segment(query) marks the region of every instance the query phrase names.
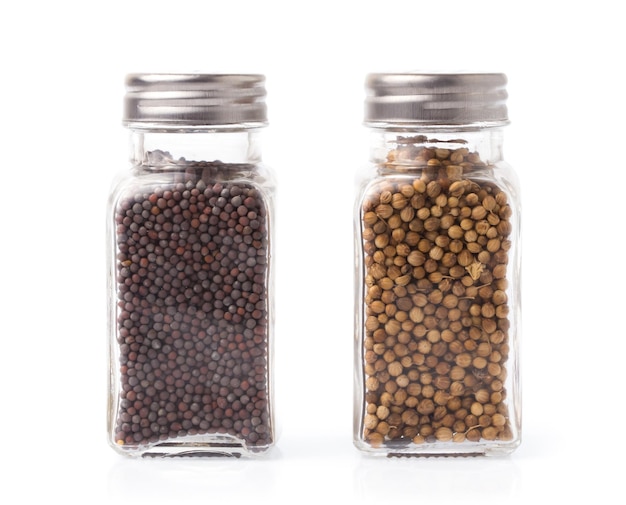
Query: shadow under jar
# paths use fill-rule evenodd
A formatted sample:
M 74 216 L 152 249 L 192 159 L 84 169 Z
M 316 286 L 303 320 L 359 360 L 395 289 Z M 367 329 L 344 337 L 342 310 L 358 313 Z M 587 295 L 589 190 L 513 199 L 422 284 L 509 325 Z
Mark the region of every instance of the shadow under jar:
M 372 129 L 372 164 L 360 173 L 355 215 L 355 246 L 357 252 L 355 346 L 356 359 L 354 441 L 357 448 L 370 453 L 385 455 L 486 455 L 511 453 L 520 443 L 521 429 L 518 340 L 520 325 L 520 211 L 519 188 L 516 175 L 502 157 L 502 128 L 508 123 L 504 74 L 372 74 L 367 77 L 366 124 Z
M 271 259 L 274 176 L 261 162 L 259 132 L 266 123 L 264 78 L 258 75 L 143 74 L 127 76 L 124 122 L 131 132 L 132 167 L 115 180 L 108 205 L 109 305 L 110 366 L 108 427 L 110 444 L 120 453 L 135 456 L 219 455 L 228 456 L 249 456 L 266 452 L 274 443 L 271 381 L 273 289 Z

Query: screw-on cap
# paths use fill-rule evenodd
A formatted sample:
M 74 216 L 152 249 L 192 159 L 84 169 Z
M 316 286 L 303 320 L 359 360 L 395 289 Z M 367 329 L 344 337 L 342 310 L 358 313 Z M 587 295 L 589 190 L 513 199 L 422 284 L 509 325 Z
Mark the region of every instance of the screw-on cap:
M 505 75 L 500 73 L 377 73 L 366 76 L 365 124 L 376 127 L 381 124 L 403 126 L 417 125 L 432 126 L 469 126 L 479 124 L 503 124 L 508 122 L 506 102 L 507 97 L 506 86 L 507 80 Z
M 267 123 L 265 79 L 263 75 L 253 74 L 131 74 L 126 77 L 126 90 L 123 121 L 125 125 L 136 127 L 161 126 L 166 128 L 214 126 L 234 126 L 241 124 L 247 127 L 263 126 Z

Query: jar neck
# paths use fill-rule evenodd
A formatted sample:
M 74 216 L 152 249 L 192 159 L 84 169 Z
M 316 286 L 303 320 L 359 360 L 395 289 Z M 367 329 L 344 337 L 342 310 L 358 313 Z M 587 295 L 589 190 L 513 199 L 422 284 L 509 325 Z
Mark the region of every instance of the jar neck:
M 170 168 L 194 162 L 208 162 L 219 161 L 226 164 L 258 164 L 261 160 L 261 145 L 260 138 L 261 128 L 236 130 L 228 129 L 196 130 L 179 130 L 175 131 L 159 130 L 131 129 L 130 139 L 131 145 L 130 152 L 132 165 L 151 169 Z
M 475 153 L 481 161 L 488 165 L 494 165 L 503 160 L 503 127 L 498 127 L 485 128 L 468 130 L 416 129 L 404 129 L 400 130 L 376 128 L 371 129 L 370 150 L 370 160 L 377 165 L 384 165 L 386 169 L 405 171 L 413 168 L 420 169 L 424 167 L 437 149 L 453 153 L 460 150 L 464 152 Z

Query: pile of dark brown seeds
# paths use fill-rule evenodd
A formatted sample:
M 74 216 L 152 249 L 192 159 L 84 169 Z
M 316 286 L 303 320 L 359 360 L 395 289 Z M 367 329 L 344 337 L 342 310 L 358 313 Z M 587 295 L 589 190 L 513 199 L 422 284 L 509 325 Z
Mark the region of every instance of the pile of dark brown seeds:
M 134 447 L 196 434 L 228 434 L 239 438 L 252 448 L 269 446 L 272 436 L 268 384 L 268 219 L 266 206 L 261 194 L 250 183 L 212 182 L 206 176 L 215 171 L 206 167 L 188 171 L 180 180 L 121 198 L 116 207 L 117 293 L 118 297 L 117 330 L 120 365 L 119 372 L 121 393 L 114 434 L 116 444 Z

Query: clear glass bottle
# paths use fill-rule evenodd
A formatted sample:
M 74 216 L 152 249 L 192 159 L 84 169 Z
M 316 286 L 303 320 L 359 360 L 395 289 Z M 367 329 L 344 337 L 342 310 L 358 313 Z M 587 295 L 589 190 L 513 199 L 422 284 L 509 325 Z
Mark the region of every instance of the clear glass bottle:
M 503 127 L 508 123 L 506 77 L 502 74 L 372 74 L 367 77 L 365 123 L 371 130 L 371 165 L 358 173 L 358 194 L 355 211 L 356 285 L 354 442 L 357 448 L 374 455 L 480 455 L 509 454 L 521 443 L 519 359 L 520 309 L 520 194 L 517 176 L 503 158 Z
M 108 413 L 109 442 L 118 452 L 132 456 L 221 455 L 232 456 L 264 454 L 275 442 L 272 402 L 273 271 L 272 266 L 274 179 L 271 169 L 261 163 L 260 132 L 266 124 L 265 79 L 259 75 L 164 74 L 127 75 L 124 120 L 131 133 L 131 167 L 115 179 L 108 203 L 107 220 L 110 371 Z

